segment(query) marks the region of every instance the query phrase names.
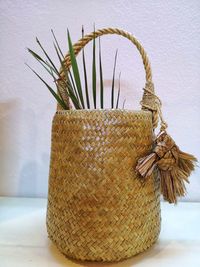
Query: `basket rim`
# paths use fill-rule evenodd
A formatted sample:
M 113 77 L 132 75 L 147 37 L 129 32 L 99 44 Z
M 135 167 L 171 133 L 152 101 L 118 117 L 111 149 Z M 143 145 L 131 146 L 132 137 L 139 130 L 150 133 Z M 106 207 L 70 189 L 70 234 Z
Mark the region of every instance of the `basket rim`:
M 152 112 L 148 110 L 139 110 L 123 109 L 104 109 L 98 108 L 100 109 L 78 109 L 62 110 L 58 110 L 54 113 L 57 114 L 62 114 L 79 113 L 94 113 L 99 112 L 104 113 L 102 112 L 111 113 L 117 113 L 121 112 L 128 113 L 141 113 L 152 114 Z

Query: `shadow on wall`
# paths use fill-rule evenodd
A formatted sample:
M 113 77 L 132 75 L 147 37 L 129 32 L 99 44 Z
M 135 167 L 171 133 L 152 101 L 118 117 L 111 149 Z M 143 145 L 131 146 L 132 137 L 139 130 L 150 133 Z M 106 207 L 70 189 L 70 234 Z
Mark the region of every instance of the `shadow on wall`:
M 18 187 L 17 192 L 19 196 L 30 197 L 45 197 L 47 190 L 48 166 L 49 156 L 45 153 L 41 153 L 41 144 L 42 142 L 40 134 L 42 134 L 42 128 L 40 133 L 38 130 L 38 123 L 36 115 L 32 109 L 26 109 L 23 113 L 24 128 L 23 133 L 23 141 L 24 151 L 22 151 L 23 155 L 23 159 L 19 173 L 18 180 Z
M 0 103 L 0 177 L 0 196 L 17 196 L 32 197 L 45 196 L 47 191 L 48 171 L 49 155 L 46 153 L 41 153 L 41 149 L 37 149 L 37 142 L 40 144 L 41 140 L 38 141 L 37 126 L 36 115 L 32 109 L 23 110 L 21 101 L 18 99 L 12 99 L 4 103 Z
M 49 163 L 48 165 L 49 159 L 49 155 L 43 152 L 42 157 L 42 161 L 38 162 L 33 160 L 28 162 L 24 164 L 20 172 L 19 182 L 18 189 L 18 194 L 19 196 L 30 197 L 46 197 L 47 195 L 48 183 L 48 169 Z
M 36 141 L 37 137 L 37 128 L 35 114 L 33 110 L 29 109 L 25 109 L 22 113 L 22 117 L 23 125 L 22 127 L 23 135 L 21 143 L 21 151 L 23 158 L 23 159 L 20 165 L 20 168 L 17 179 L 18 179 L 18 185 L 17 192 L 19 196 L 23 196 L 25 197 L 32 196 L 32 197 L 36 196 L 36 182 L 38 169 L 36 155 L 37 149 L 36 145 L 37 145 Z
M 20 104 L 20 100 L 16 99 L 12 99 L 4 103 L 0 103 L 0 161 L 0 195 L 12 195 L 15 190 L 16 183 L 15 178 L 17 173 L 19 169 L 19 151 L 20 129 L 19 131 L 20 125 L 20 113 L 18 112 Z

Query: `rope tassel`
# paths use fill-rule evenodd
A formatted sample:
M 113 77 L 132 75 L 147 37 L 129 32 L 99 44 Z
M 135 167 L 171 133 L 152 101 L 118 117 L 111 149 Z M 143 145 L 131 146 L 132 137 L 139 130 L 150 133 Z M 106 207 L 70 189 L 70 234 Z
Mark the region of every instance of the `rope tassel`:
M 162 131 L 157 137 L 155 141 L 155 146 L 152 153 L 149 155 L 140 159 L 137 164 L 136 169 L 142 177 L 146 178 L 152 174 L 154 169 L 157 167 L 160 173 L 161 185 L 161 192 L 165 200 L 171 203 L 177 203 L 177 197 L 180 197 L 186 194 L 185 182 L 189 183 L 188 178 L 195 167 L 197 160 L 194 156 L 181 151 L 174 141 L 166 132 L 167 131 Z

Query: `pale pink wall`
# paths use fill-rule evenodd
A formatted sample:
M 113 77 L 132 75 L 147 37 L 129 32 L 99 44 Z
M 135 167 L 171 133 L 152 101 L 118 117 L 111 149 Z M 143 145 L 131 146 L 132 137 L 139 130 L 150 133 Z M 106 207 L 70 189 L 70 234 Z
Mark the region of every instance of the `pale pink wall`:
M 50 29 L 54 29 L 63 48 L 67 51 L 66 38 L 66 29 L 69 28 L 74 42 L 80 37 L 82 23 L 86 32 L 92 31 L 94 21 L 97 28 L 106 27 L 118 27 L 126 30 L 137 36 L 147 51 L 152 64 L 154 81 L 157 93 L 162 98 L 164 114 L 169 124 L 169 131 L 183 150 L 193 153 L 200 158 L 200 30 L 200 0 L 148 1 L 134 0 L 114 1 L 104 0 L 100 1 L 40 0 L 33 1 L 27 0 L 5 0 L 0 2 L 0 84 L 1 88 L 0 101 L 0 125 L 1 129 L 0 146 L 1 155 L 0 164 L 0 194 L 14 196 L 46 196 L 50 146 L 50 134 L 51 120 L 55 110 L 55 102 L 46 89 L 27 68 L 23 62 L 27 62 L 39 71 L 39 67 L 28 54 L 25 48 L 30 47 L 37 50 L 34 37 L 38 36 L 50 53 L 53 53 Z M 137 51 L 128 42 L 119 37 L 108 37 L 102 38 L 102 44 L 105 74 L 105 79 L 110 79 L 115 49 L 119 47 L 118 71 L 122 71 L 122 89 L 127 99 L 126 108 L 138 108 L 144 82 L 144 73 L 141 61 Z M 188 195 L 187 200 L 200 200 L 200 174 L 199 169 L 191 176 L 191 183 L 188 187 Z

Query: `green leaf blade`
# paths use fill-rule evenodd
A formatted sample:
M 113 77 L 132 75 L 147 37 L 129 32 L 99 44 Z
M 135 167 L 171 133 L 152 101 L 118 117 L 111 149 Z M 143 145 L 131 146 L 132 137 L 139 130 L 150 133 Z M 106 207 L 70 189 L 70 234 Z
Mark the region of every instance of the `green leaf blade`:
M 40 42 L 38 38 L 36 36 L 36 41 L 42 50 L 50 64 L 51 64 L 53 72 L 54 71 L 58 76 L 59 74 L 59 72 L 55 65 L 51 59 L 48 54 L 43 47 Z
M 63 81 L 68 89 L 67 95 L 71 98 L 74 105 L 77 109 L 80 109 L 80 105 L 77 93 L 74 89 L 69 78 L 68 71 L 66 67 L 63 62 L 59 53 L 59 51 L 55 44 L 54 43 L 54 47 L 55 49 L 59 60 L 62 68 L 65 75 L 65 77 L 66 81 Z
M 123 102 L 122 109 L 126 108 L 125 107 L 126 100 L 125 98 Z
M 92 65 L 92 81 L 93 97 L 94 107 L 96 110 L 96 50 L 95 37 L 96 39 L 95 34 L 95 28 L 94 30 L 93 45 L 93 50 Z
M 113 73 L 112 83 L 111 96 L 111 108 L 114 108 L 114 94 L 115 80 L 115 76 L 116 64 L 117 58 L 118 50 L 116 50 L 114 62 Z
M 53 30 L 51 29 L 52 34 L 55 41 L 57 47 L 63 59 L 64 59 L 64 55 L 60 47 L 56 37 Z
M 69 108 L 66 104 L 54 90 L 44 81 L 40 75 L 27 64 L 26 64 L 33 72 L 46 86 L 51 93 L 57 101 L 62 107 L 64 109 L 69 109 Z
M 118 91 L 117 100 L 116 105 L 116 109 L 118 109 L 119 103 L 120 94 L 121 88 L 119 87 L 121 87 L 120 83 L 121 79 L 121 73 L 120 71 L 119 78 Z
M 101 46 L 100 37 L 99 40 L 99 63 L 100 79 L 100 106 L 102 110 L 104 107 L 104 91 L 103 76 L 102 63 L 101 50 Z
M 83 69 L 84 73 L 85 89 L 85 94 L 87 106 L 88 109 L 90 109 L 89 93 L 88 90 L 87 74 L 86 65 L 85 56 L 84 47 L 82 51 L 82 55 Z M 84 29 L 82 26 L 82 39 L 84 35 Z
M 78 92 L 83 109 L 85 108 L 83 96 L 82 91 L 80 76 L 78 67 L 75 54 L 72 44 L 70 35 L 69 31 L 67 31 L 68 39 L 69 50 L 71 62 L 73 73 L 75 80 Z

